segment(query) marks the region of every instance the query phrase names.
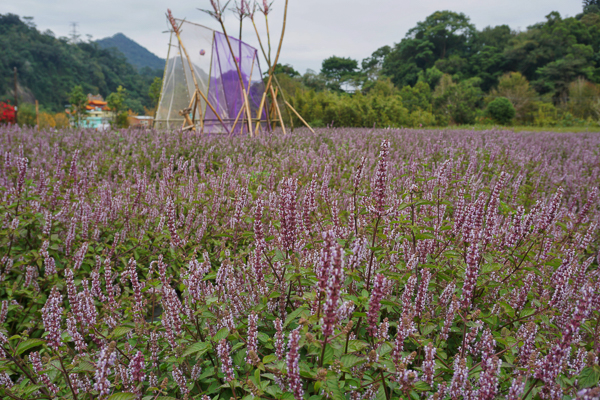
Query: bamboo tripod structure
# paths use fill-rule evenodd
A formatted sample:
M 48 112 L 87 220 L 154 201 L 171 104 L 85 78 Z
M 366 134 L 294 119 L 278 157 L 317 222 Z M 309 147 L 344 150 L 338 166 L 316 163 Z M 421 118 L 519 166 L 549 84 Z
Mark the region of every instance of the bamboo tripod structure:
M 179 115 L 183 117 L 182 130 L 197 131 L 196 119 L 199 119 L 200 131 L 203 135 L 205 130 L 206 118 L 201 100 L 206 104 L 215 115 L 225 132 L 229 135 L 233 134 L 241 118 L 241 133 L 247 127 L 249 135 L 259 134 L 262 130 L 264 122 L 267 130 L 271 132 L 277 122 L 281 125 L 282 133 L 287 134 L 285 123 L 278 99 L 278 95 L 282 97 L 282 104 L 292 112 L 314 133 L 309 125 L 286 99 L 282 89 L 274 73 L 281 50 L 286 25 L 288 0 L 286 0 L 283 27 L 282 33 L 274 63 L 266 55 L 255 24 L 253 23 L 256 32 L 268 66 L 268 79 L 265 86 L 256 115 L 252 115 L 249 99 L 254 62 L 259 62 L 253 58 L 251 73 L 246 86 L 239 62 L 236 56 L 220 15 L 217 19 L 221 24 L 225 38 L 233 59 L 239 80 L 243 107 L 239 110 L 232 126 L 227 125 L 214 106 L 199 87 L 194 67 L 181 37 L 180 32 L 181 25 L 178 25 L 170 10 L 167 13 L 167 17 L 177 38 L 179 46 L 187 61 L 187 65 L 191 74 L 195 90 L 187 107 L 179 111 Z M 270 108 L 267 104 L 269 96 L 272 102 Z M 290 122 L 293 132 L 293 122 L 290 116 Z M 273 118 L 272 112 L 276 113 L 276 118 Z M 263 111 L 267 116 L 263 119 Z M 252 126 L 255 121 L 257 126 Z

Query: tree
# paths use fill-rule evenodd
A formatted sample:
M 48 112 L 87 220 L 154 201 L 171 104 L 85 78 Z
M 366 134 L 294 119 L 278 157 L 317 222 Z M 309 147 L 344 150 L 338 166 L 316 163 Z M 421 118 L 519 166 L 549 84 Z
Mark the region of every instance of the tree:
M 363 74 L 366 74 L 367 78 L 374 81 L 378 79 L 380 75 L 382 66 L 385 59 L 391 51 L 391 47 L 386 45 L 378 49 L 372 53 L 371 57 L 363 58 L 361 65 Z
M 583 8 L 584 14 L 591 13 L 600 13 L 600 0 L 583 0 Z
M 307 70 L 301 79 L 302 83 L 306 88 L 311 89 L 317 91 L 323 91 L 327 89 L 327 84 L 326 80 L 322 74 L 317 74 L 314 70 L 308 69 Z
M 505 48 L 509 46 L 510 40 L 516 36 L 516 33 L 510 29 L 509 25 L 500 25 L 494 27 L 488 26 L 478 33 L 475 41 L 477 48 L 492 47 L 500 51 L 504 51 Z
M 431 90 L 429 84 L 423 81 L 419 81 L 414 87 L 406 86 L 400 91 L 400 95 L 402 98 L 403 106 L 407 108 L 411 112 L 420 110 L 425 111 L 429 111 L 432 98 Z
M 478 77 L 482 79 L 481 89 L 487 92 L 493 87 L 497 85 L 499 77 L 506 73 L 506 58 L 504 53 L 510 42 L 516 34 L 506 25 L 492 27 L 488 26 L 478 33 L 474 46 L 475 50 L 469 59 L 467 76 Z
M 358 61 L 353 59 L 333 56 L 322 62 L 321 74 L 328 79 L 329 86 L 332 90 L 341 91 L 341 84 L 345 82 L 350 81 L 357 78 Z M 357 85 L 355 81 L 353 85 Z
M 449 11 L 438 11 L 429 16 L 415 27 L 409 30 L 405 37 L 400 43 L 396 44 L 390 54 L 386 57 L 382 66 L 382 73 L 391 77 L 393 82 L 398 86 L 414 85 L 418 79 L 419 72 L 435 66 L 436 61 L 455 56 L 463 58 L 468 58 L 472 52 L 474 42 L 477 36 L 477 30 L 466 15 Z
M 87 111 L 86 107 L 88 104 L 88 98 L 84 93 L 81 84 L 74 87 L 69 95 L 69 101 L 71 105 L 71 114 L 75 119 L 76 126 L 80 127 L 82 123 L 82 119 L 87 115 Z
M 582 78 L 580 78 L 570 84 L 568 89 L 569 95 L 569 99 L 567 105 L 568 110 L 576 117 L 583 119 L 587 119 L 589 118 L 596 119 L 600 117 L 600 110 L 599 106 L 600 102 L 600 86 L 592 83 Z
M 126 89 L 119 85 L 116 92 L 111 93 L 107 99 L 108 108 L 109 107 L 113 113 L 114 118 L 113 127 L 118 128 L 127 127 L 127 113 L 124 109 L 124 105 L 126 96 Z
M 505 52 L 507 60 L 506 69 L 521 72 L 535 87 L 538 92 L 552 94 L 555 102 L 566 101 L 569 83 L 581 76 L 591 80 L 600 78 L 594 68 L 599 60 L 598 55 L 600 48 L 600 23 L 596 15 L 585 16 L 579 20 L 575 18 L 569 18 L 563 19 L 559 13 L 553 12 L 546 16 L 546 21 L 529 27 L 527 31 L 519 34 L 511 41 Z
M 461 125 L 472 124 L 475 122 L 477 110 L 482 102 L 483 93 L 479 87 L 481 80 L 477 78 L 473 78 L 457 83 L 453 82 L 452 77 L 446 74 L 442 78 L 435 91 L 433 97 L 434 110 L 438 114 L 440 121 L 446 120 L 446 121 Z
M 592 65 L 585 58 L 576 58 L 572 54 L 562 59 L 549 63 L 545 66 L 538 69 L 537 73 L 540 78 L 535 82 L 536 86 L 540 92 L 552 92 L 555 101 L 566 101 L 568 97 L 568 90 L 569 84 L 579 77 L 583 77 L 589 79 L 593 76 L 594 70 Z
M 434 67 L 428 69 L 419 73 L 418 80 L 420 82 L 424 82 L 428 84 L 430 88 L 435 88 L 440 81 L 444 73 L 434 66 Z
M 407 37 L 413 37 L 416 39 L 426 39 L 434 45 L 433 49 L 433 53 L 439 59 L 443 59 L 453 54 L 462 55 L 468 53 L 468 46 L 472 44 L 477 35 L 476 27 L 470 23 L 470 19 L 465 14 L 448 11 L 438 11 L 427 17 L 425 21 L 418 23 L 416 27 L 408 31 Z
M 375 81 L 369 81 L 363 88 L 363 93 L 366 94 L 379 96 L 384 97 L 388 97 L 398 95 L 399 91 L 394 85 L 388 77 L 382 77 Z
M 149 88 L 148 94 L 152 102 L 153 107 L 157 107 L 159 102 L 162 88 L 162 79 L 159 77 L 155 77 L 152 83 Z
M 358 63 L 355 59 L 332 56 L 322 62 L 321 73 L 328 78 L 340 81 L 343 77 L 354 74 L 358 68 Z
M 498 97 L 491 102 L 488 106 L 486 111 L 491 118 L 497 123 L 501 125 L 508 125 L 512 120 L 515 116 L 515 109 L 510 100 L 504 97 Z
M 274 73 L 277 74 L 283 74 L 287 75 L 292 78 L 301 76 L 300 75 L 300 73 L 294 69 L 292 65 L 289 64 L 283 65 L 279 63 L 275 66 Z

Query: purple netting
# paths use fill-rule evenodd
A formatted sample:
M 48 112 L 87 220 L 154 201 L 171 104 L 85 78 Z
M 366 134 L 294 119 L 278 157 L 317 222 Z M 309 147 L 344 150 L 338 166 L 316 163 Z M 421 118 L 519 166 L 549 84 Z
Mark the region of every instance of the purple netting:
M 240 66 L 245 91 L 250 87 L 248 98 L 253 119 L 256 119 L 265 88 L 258 60 L 257 50 L 250 46 L 233 38 L 229 38 L 233 51 L 232 55 L 224 33 L 215 32 L 208 99 L 227 126 L 236 133 L 242 133 L 247 132 L 247 124 L 241 123 L 246 116 L 243 93 L 233 56 Z M 210 132 L 216 132 L 223 131 L 222 126 L 210 108 L 206 108 L 205 131 Z M 266 120 L 267 104 L 263 108 L 261 119 Z M 232 129 L 236 119 L 238 119 L 236 126 Z M 265 125 L 260 123 L 264 130 Z

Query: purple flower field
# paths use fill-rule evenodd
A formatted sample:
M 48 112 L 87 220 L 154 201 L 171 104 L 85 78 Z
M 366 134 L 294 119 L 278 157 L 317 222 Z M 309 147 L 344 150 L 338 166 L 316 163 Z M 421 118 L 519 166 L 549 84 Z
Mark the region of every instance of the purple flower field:
M 600 272 L 598 268 L 600 156 L 600 134 L 516 133 L 506 131 L 325 129 L 259 137 L 202 137 L 187 133 L 137 130 L 101 133 L 83 130 L 41 131 L 0 126 L 0 174 L 0 396 L 7 399 L 325 399 L 600 399 Z

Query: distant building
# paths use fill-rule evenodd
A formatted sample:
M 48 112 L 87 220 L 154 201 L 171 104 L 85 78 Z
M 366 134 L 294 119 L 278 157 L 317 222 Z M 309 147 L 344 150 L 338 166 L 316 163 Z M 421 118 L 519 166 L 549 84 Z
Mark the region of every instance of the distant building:
M 88 114 L 83 123 L 83 127 L 97 129 L 107 129 L 110 127 L 110 123 L 114 118 L 114 114 L 109 108 L 101 95 L 96 95 L 88 94 L 88 104 L 86 107 Z
M 111 121 L 114 119 L 114 114 L 107 105 L 107 103 L 100 94 L 96 95 L 88 94 L 88 104 L 86 107 L 87 115 L 81 123 L 82 127 L 100 130 L 109 129 Z M 67 114 L 70 114 L 70 105 L 68 105 L 66 110 Z
M 154 118 L 151 116 L 131 116 L 128 118 L 130 127 L 138 127 L 151 128 L 153 124 Z

